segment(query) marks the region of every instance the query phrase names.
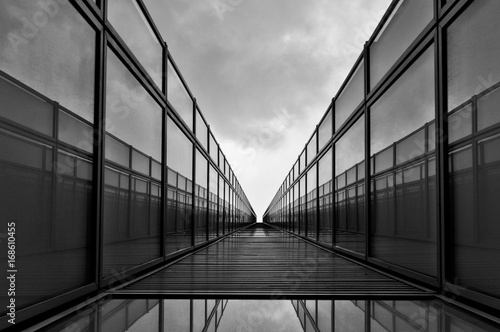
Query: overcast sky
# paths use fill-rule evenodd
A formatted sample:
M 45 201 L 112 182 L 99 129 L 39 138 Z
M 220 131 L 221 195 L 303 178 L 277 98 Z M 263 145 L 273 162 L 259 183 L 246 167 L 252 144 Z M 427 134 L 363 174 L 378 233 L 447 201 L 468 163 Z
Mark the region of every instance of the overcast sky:
M 260 220 L 265 210 L 335 95 L 391 1 L 386 0 L 195 0 L 144 0 L 181 72 L 224 152 Z

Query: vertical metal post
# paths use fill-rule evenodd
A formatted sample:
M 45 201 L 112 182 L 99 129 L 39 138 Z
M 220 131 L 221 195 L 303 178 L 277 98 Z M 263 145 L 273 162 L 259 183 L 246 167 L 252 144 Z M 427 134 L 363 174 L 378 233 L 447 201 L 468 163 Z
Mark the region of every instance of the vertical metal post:
M 95 276 L 98 289 L 102 289 L 103 269 L 103 261 L 104 241 L 103 237 L 104 221 L 104 216 L 103 212 L 104 206 L 104 178 L 105 164 L 104 160 L 105 154 L 105 117 L 106 76 L 107 42 L 104 29 L 98 34 L 96 70 L 96 94 L 95 99 L 96 111 L 94 115 L 94 163 L 93 170 L 95 175 L 93 192 L 95 193 L 95 199 L 94 201 L 96 205 L 95 214 L 96 225 L 95 230 L 96 248 L 95 252 L 96 262 Z
M 436 143 L 436 169 L 437 210 L 438 215 L 436 228 L 437 232 L 437 248 L 438 280 L 441 290 L 444 286 L 446 281 L 450 276 L 450 265 L 451 261 L 447 259 L 453 254 L 452 243 L 448 241 L 453 235 L 453 226 L 451 220 L 449 220 L 448 171 L 448 137 L 447 114 L 447 100 L 446 96 L 447 92 L 446 84 L 447 80 L 446 59 L 446 49 L 443 29 L 438 25 L 435 38 L 437 47 L 436 58 L 436 94 L 437 98 L 436 105 L 436 135 L 435 139 Z
M 318 241 L 319 239 L 319 219 L 320 215 L 319 210 L 320 206 L 319 205 L 319 160 L 317 160 L 315 165 L 316 169 L 316 185 L 315 183 L 316 191 L 316 209 L 315 207 L 316 213 L 316 236 L 315 240 Z M 319 149 L 319 125 L 317 125 L 316 128 L 316 155 L 318 155 Z
M 162 132 L 162 153 L 161 170 L 162 175 L 161 188 L 161 218 L 160 231 L 161 239 L 160 243 L 161 253 L 165 260 L 166 252 L 166 231 L 168 222 L 172 222 L 176 223 L 176 220 L 171 221 L 167 220 L 167 212 L 168 196 L 167 185 L 168 181 L 167 156 L 168 151 L 167 138 L 167 123 L 168 119 L 167 112 L 168 107 L 166 105 L 163 111 Z M 167 43 L 163 42 L 163 76 L 162 74 L 163 81 L 163 90 L 165 97 L 165 104 L 168 104 L 167 88 L 168 80 L 168 60 L 169 52 Z
M 335 169 L 336 163 L 336 153 L 335 144 L 336 143 L 332 142 L 332 176 L 331 199 L 331 232 L 332 230 L 331 238 L 332 248 L 335 247 L 336 231 L 336 203 L 335 205 L 336 197 L 336 173 Z M 331 103 L 332 107 L 332 138 L 335 134 L 335 98 L 333 98 Z
M 367 98 L 370 88 L 370 66 L 369 62 L 370 58 L 369 47 L 368 43 L 365 43 L 364 48 L 364 86 L 365 90 L 364 97 L 365 135 L 365 179 L 364 184 L 365 188 L 364 192 L 365 198 L 365 246 L 365 250 L 364 257 L 366 261 L 371 254 L 370 241 L 371 222 L 373 222 L 371 214 L 371 179 L 371 158 L 370 154 L 371 152 L 370 141 L 371 143 L 370 134 L 370 115 L 367 103 Z
M 195 225 L 197 217 L 196 212 L 196 198 L 197 196 L 195 191 L 196 189 L 196 145 L 194 141 L 192 143 L 192 201 L 191 208 L 192 206 L 191 221 L 191 246 L 195 246 Z M 196 98 L 193 98 L 192 120 L 192 124 L 194 134 L 196 135 Z

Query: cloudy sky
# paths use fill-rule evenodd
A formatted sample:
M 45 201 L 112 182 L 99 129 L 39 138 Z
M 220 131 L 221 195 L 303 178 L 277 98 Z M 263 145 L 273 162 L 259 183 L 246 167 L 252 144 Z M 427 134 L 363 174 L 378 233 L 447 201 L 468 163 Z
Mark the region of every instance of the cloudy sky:
M 365 42 L 370 36 L 392 0 L 267 0 L 144 0 L 184 77 L 250 201 L 259 220 L 307 141 L 359 55 Z

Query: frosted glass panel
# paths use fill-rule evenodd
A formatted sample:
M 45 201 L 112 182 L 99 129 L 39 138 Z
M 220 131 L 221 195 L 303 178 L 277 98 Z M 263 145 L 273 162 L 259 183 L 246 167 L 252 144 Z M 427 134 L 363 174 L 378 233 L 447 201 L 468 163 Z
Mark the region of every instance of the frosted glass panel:
M 337 176 L 364 160 L 365 156 L 364 145 L 365 140 L 364 123 L 364 116 L 362 116 L 335 144 L 335 156 L 336 154 L 335 163 L 335 174 Z
M 345 121 L 356 109 L 364 98 L 364 60 L 360 62 L 360 63 L 345 87 L 335 102 L 335 131 L 337 131 Z
M 433 18 L 433 0 L 400 0 L 382 29 L 376 37 L 370 47 L 370 87 L 373 88 L 377 84 Z
M 154 33 L 145 16 L 135 0 L 108 0 L 108 19 L 124 41 L 147 71 L 159 88 L 162 89 L 162 81 L 163 77 L 162 73 L 163 51 L 162 47 Z
M 479 98 L 478 101 L 478 125 L 478 130 L 482 130 L 490 126 L 500 123 L 500 111 L 499 107 L 500 103 L 500 89 L 497 89 Z
M 497 35 L 500 30 L 500 21 L 497 16 L 500 11 L 500 2 L 495 0 L 474 1 L 469 8 L 450 26 L 447 32 L 448 76 L 448 110 L 452 110 L 475 95 L 499 82 L 500 72 L 500 40 Z
M 431 46 L 413 64 L 383 95 L 371 108 L 371 129 L 371 154 L 377 153 L 388 146 L 416 130 L 424 124 L 434 119 L 435 111 L 434 48 Z
M 15 0 L 1 0 L 0 8 L 0 69 L 53 100 L 89 121 L 94 122 L 95 55 L 96 33 L 67 0 L 61 0 L 46 6 L 43 1 Z
M 2 102 L 0 109 L 0 116 L 42 133 L 49 136 L 53 136 L 53 106 L 16 85 L 0 77 L 0 99 Z
M 174 108 L 178 113 L 189 128 L 193 130 L 193 102 L 181 80 L 170 61 L 169 60 L 167 71 L 167 97 L 168 101 Z
M 318 146 L 320 150 L 324 147 L 327 142 L 331 139 L 333 133 L 332 122 L 332 112 L 330 108 L 327 115 L 324 119 L 320 125 L 319 129 L 318 140 Z
M 167 123 L 167 164 L 170 169 L 172 169 L 187 178 L 192 180 L 192 151 L 193 145 L 191 142 L 170 118 L 168 118 Z
M 143 87 L 118 58 L 111 49 L 108 48 L 107 57 L 106 118 L 106 130 L 145 154 L 152 157 L 157 160 L 161 160 L 162 114 L 162 110 L 160 107 Z M 110 151 L 106 148 L 106 155 Z
M 317 148 L 316 150 L 317 145 L 316 138 L 316 134 L 314 134 L 307 146 L 307 165 L 309 165 L 316 155 L 317 153 Z
M 197 110 L 196 115 L 196 136 L 199 141 L 203 147 L 207 150 L 208 150 L 208 141 L 207 143 L 208 137 L 208 128 L 205 122 L 201 116 L 199 112 L 199 110 Z
M 59 120 L 58 127 L 59 131 L 58 136 L 59 139 L 64 142 L 91 153 L 93 152 L 93 128 L 87 124 L 80 120 L 62 111 L 59 111 Z
M 457 111 L 452 114 L 448 117 L 448 129 L 449 135 L 448 139 L 449 143 L 454 142 L 471 134 L 472 134 L 472 107 L 470 104 Z

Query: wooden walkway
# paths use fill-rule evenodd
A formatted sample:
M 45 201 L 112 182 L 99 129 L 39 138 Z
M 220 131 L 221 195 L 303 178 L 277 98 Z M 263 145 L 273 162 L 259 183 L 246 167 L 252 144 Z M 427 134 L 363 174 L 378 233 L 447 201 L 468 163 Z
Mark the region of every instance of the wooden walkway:
M 128 298 L 135 297 L 161 298 L 174 297 L 251 298 L 271 298 L 275 299 L 296 298 L 360 299 L 413 298 L 432 297 L 433 293 L 392 278 L 329 252 L 287 233 L 282 232 L 264 224 L 255 224 L 182 259 L 174 264 L 162 268 L 123 288 L 113 292 L 111 296 Z

